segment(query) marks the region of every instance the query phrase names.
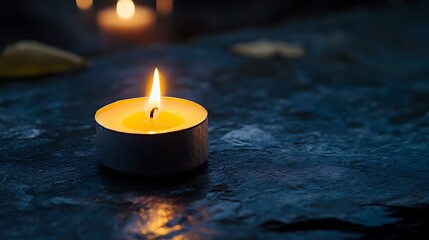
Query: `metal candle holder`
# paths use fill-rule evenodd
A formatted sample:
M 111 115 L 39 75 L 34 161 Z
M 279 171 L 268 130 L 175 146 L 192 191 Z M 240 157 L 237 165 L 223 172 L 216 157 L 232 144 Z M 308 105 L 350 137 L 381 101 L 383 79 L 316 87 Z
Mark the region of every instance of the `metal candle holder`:
M 123 173 L 133 175 L 150 176 L 169 175 L 182 173 L 202 165 L 206 162 L 208 155 L 208 117 L 201 123 L 190 128 L 172 132 L 157 134 L 141 134 L 117 132 L 106 128 L 102 126 L 97 122 L 96 126 L 99 158 L 99 162 L 104 166 L 110 169 Z

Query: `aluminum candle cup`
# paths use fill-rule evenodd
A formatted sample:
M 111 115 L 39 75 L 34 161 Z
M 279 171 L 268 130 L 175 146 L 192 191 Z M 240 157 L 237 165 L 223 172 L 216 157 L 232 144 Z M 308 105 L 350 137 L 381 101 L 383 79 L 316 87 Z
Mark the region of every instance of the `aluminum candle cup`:
M 176 174 L 188 171 L 205 163 L 208 155 L 208 112 L 200 105 L 188 100 L 170 97 L 161 97 L 161 103 L 157 118 L 152 120 L 153 110 L 148 114 L 144 109 L 150 101 L 148 97 L 142 97 L 118 101 L 105 106 L 98 110 L 95 115 L 99 156 L 99 162 L 106 167 L 127 174 L 148 176 L 167 175 Z

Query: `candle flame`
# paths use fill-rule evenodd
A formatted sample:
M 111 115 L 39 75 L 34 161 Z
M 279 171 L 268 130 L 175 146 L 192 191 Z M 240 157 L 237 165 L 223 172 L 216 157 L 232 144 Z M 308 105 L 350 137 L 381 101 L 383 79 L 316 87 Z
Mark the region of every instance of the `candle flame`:
M 92 7 L 93 3 L 93 0 L 76 0 L 76 4 L 78 7 L 78 8 L 82 10 L 86 10 Z
M 157 68 L 155 68 L 153 78 L 152 86 L 150 95 L 146 108 L 146 112 L 150 119 L 156 119 L 161 109 L 161 101 L 160 82 L 159 73 Z
M 135 13 L 135 6 L 133 1 L 131 0 L 118 0 L 116 7 L 116 11 L 119 18 L 124 19 L 128 19 L 133 17 Z

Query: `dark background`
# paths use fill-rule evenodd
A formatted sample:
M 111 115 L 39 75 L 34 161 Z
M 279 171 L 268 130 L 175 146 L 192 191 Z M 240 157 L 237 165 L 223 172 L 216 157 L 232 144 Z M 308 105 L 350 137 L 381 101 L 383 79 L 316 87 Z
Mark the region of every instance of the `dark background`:
M 145 30 L 138 39 L 135 38 L 131 41 L 105 35 L 98 29 L 95 18 L 98 11 L 106 7 L 114 6 L 117 2 L 113 0 L 95 0 L 91 11 L 80 11 L 73 0 L 21 0 L 17 1 L 1 1 L 0 6 L 0 49 L 13 42 L 24 39 L 32 39 L 40 41 L 85 55 L 97 54 L 109 50 L 114 50 L 153 43 L 183 41 L 202 34 L 230 31 L 237 28 L 254 27 L 277 23 L 293 19 L 314 18 L 318 16 L 357 9 L 397 8 L 417 1 L 411 0 L 326 0 L 322 1 L 314 0 L 209 0 L 202 1 L 192 0 L 175 0 L 172 13 L 167 16 L 158 16 L 157 22 L 153 29 Z M 149 7 L 155 10 L 156 0 L 136 0 L 135 4 Z

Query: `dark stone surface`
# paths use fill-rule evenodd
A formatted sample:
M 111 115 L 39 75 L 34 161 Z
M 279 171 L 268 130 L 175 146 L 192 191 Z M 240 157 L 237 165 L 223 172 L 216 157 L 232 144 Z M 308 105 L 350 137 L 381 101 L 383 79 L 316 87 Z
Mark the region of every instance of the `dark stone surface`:
M 205 38 L 187 43 L 121 52 L 95 59 L 86 71 L 30 81 L 3 81 L 0 90 L 0 187 L 0 239 L 154 239 L 254 239 L 305 238 L 318 239 L 414 237 L 419 233 L 428 234 L 429 174 L 429 19 L 427 4 L 408 8 L 352 13 L 291 23 L 271 28 L 253 29 Z M 142 95 L 154 66 L 158 66 L 168 81 L 167 94 L 197 101 L 209 110 L 210 153 L 208 166 L 189 175 L 168 180 L 156 179 L 138 179 L 114 174 L 100 167 L 97 161 L 93 114 L 98 108 L 114 100 Z M 255 60 L 233 55 L 229 50 L 230 44 L 260 38 L 302 43 L 309 52 L 304 59 L 294 60 L 277 59 Z

